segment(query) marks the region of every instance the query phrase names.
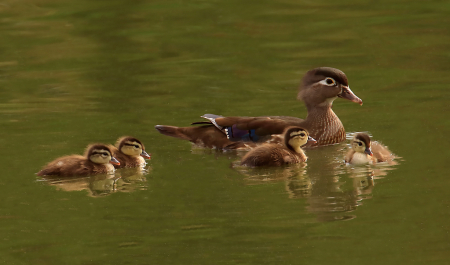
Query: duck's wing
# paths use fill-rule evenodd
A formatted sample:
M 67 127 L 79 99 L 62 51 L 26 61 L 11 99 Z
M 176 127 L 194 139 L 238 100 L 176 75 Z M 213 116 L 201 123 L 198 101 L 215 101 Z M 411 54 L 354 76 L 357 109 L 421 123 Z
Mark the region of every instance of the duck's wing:
M 165 135 L 181 139 L 188 140 L 196 144 L 211 148 L 230 149 L 247 148 L 242 142 L 262 142 L 270 139 L 271 135 L 276 134 L 281 134 L 287 126 L 301 125 L 302 120 L 294 117 L 275 116 L 255 117 L 225 117 L 218 115 L 210 114 L 206 114 L 200 117 L 204 118 L 208 121 L 195 122 L 191 125 L 200 125 L 202 126 L 184 127 L 180 127 L 164 125 L 156 125 L 155 128 L 161 133 Z
M 273 134 L 279 134 L 283 133 L 284 129 L 289 126 L 301 124 L 303 120 L 295 117 L 277 116 L 246 117 L 226 117 L 210 114 L 206 114 L 201 117 L 209 120 L 214 126 L 225 133 L 228 139 L 235 141 L 251 141 L 256 142 L 265 140 Z

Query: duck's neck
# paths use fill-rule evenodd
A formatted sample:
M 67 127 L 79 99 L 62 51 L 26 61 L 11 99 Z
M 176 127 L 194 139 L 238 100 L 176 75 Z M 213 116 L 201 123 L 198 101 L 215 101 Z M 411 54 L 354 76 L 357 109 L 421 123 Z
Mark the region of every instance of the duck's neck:
M 301 161 L 305 162 L 307 159 L 307 157 L 304 152 L 301 148 L 300 146 L 296 147 L 292 147 L 299 157 L 300 157 Z
M 345 130 L 342 123 L 338 117 L 333 111 L 331 107 L 332 102 L 328 102 L 321 105 L 317 105 L 313 107 L 307 107 L 308 111 L 307 117 L 305 121 L 308 126 L 308 130 L 311 136 L 316 140 L 318 145 L 324 145 L 337 143 L 341 142 L 345 140 Z
M 115 172 L 115 168 L 114 167 L 111 163 L 106 163 L 108 164 L 104 164 L 104 165 L 106 169 L 108 174 L 111 174 Z
M 352 157 L 351 162 L 353 164 L 363 164 L 370 163 L 371 161 L 371 157 L 368 155 L 364 153 L 359 152 L 355 152 Z

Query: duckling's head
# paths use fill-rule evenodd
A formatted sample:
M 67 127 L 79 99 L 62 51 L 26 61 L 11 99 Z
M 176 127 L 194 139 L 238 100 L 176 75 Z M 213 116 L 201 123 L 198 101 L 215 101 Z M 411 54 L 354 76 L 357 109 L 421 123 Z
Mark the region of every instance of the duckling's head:
M 86 157 L 91 161 L 94 163 L 99 164 L 103 164 L 112 163 L 110 164 L 120 165 L 120 162 L 115 159 L 111 154 L 112 154 L 111 150 L 105 145 L 101 144 L 94 144 L 87 147 L 86 152 Z
M 352 149 L 356 152 L 363 153 L 365 153 L 371 156 L 373 155 L 371 149 L 371 143 L 369 135 L 365 133 L 357 133 L 354 137 L 351 143 L 351 145 Z
M 126 155 L 130 156 L 135 157 L 141 156 L 145 158 L 150 159 L 151 157 L 145 150 L 145 148 L 142 142 L 137 139 L 133 137 L 128 136 L 124 136 L 124 137 L 119 138 L 116 143 L 116 147 L 123 153 Z
M 343 98 L 362 105 L 362 100 L 359 98 L 350 90 L 347 77 L 343 72 L 337 69 L 328 67 L 320 67 L 311 70 L 306 73 L 303 79 L 298 95 L 298 99 L 303 100 L 308 108 L 319 106 L 331 106 L 333 101 L 338 97 Z
M 284 137 L 284 139 L 286 147 L 294 151 L 299 150 L 297 149 L 304 145 L 309 141 L 317 142 L 316 141 L 316 140 L 309 136 L 309 134 L 305 129 L 298 127 L 290 127 L 285 130 Z

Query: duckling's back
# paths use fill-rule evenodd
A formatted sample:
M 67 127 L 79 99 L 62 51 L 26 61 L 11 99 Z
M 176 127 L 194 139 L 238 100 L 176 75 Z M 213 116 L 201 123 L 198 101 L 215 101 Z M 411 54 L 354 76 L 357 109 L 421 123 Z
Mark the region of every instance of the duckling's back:
M 376 141 L 373 141 L 371 145 L 372 152 L 374 157 L 375 157 L 377 162 L 384 162 L 391 161 L 394 157 L 394 156 L 388 148 L 380 143 Z
M 106 166 L 98 164 L 93 163 L 84 157 L 80 155 L 73 155 L 61 157 L 47 164 L 42 170 L 37 173 L 38 176 L 46 176 L 50 175 L 63 176 L 82 175 L 99 174 L 103 174 L 108 172 Z
M 299 163 L 300 161 L 299 157 L 289 150 L 277 144 L 265 144 L 252 150 L 243 157 L 241 161 L 241 165 L 253 167 L 266 166 L 279 166 L 287 164 Z

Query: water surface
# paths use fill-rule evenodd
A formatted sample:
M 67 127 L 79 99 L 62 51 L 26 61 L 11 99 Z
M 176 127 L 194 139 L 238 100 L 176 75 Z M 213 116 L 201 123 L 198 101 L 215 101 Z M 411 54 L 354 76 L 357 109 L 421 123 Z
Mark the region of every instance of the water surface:
M 447 264 L 450 257 L 448 175 L 450 165 L 448 85 L 450 81 L 450 4 L 444 1 L 313 1 L 171 1 L 40 1 L 7 1 L 0 3 L 0 138 L 2 152 L 0 260 L 9 264 L 376 264 Z M 308 165 L 278 169 L 246 172 L 231 166 L 241 154 L 193 148 L 190 143 L 160 135 L 153 127 L 157 124 L 187 126 L 205 113 L 228 115 L 282 115 L 306 117 L 306 109 L 296 98 L 298 84 L 306 71 L 319 65 L 339 68 L 347 74 L 352 89 L 364 102 L 363 106 L 339 99 L 335 101 L 333 108 L 349 132 L 368 131 L 403 159 L 393 167 L 351 168 L 341 164 L 346 144 L 308 150 Z M 46 163 L 59 156 L 82 152 L 90 142 L 114 143 L 121 135 L 132 135 L 143 141 L 153 157 L 145 174 L 122 172 L 120 176 L 76 179 L 52 182 L 39 180 L 35 174 Z

